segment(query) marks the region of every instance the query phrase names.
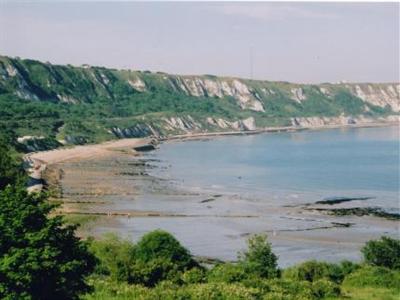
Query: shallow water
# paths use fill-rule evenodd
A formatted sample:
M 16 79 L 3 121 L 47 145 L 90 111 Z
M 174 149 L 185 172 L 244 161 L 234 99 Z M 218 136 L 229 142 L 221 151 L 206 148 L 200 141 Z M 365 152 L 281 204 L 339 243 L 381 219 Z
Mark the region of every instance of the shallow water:
M 98 235 L 111 231 L 135 241 L 148 231 L 160 228 L 171 232 L 195 255 L 212 257 L 228 260 L 235 260 L 238 251 L 242 250 L 249 235 L 253 233 L 267 233 L 272 244 L 274 252 L 279 255 L 279 265 L 284 267 L 309 259 L 319 259 L 333 261 L 360 259 L 360 249 L 367 240 L 378 238 L 382 235 L 399 236 L 399 222 L 367 216 L 333 216 L 305 210 L 302 204 L 311 203 L 329 197 L 352 197 L 366 196 L 374 198 L 342 203 L 334 207 L 380 206 L 391 211 L 399 211 L 399 129 L 394 127 L 310 131 L 231 137 L 221 137 L 205 141 L 166 142 L 158 150 L 145 155 L 141 159 L 147 161 L 146 170 L 153 176 L 120 176 L 123 168 L 125 173 L 138 169 L 131 163 L 138 158 L 127 156 L 96 162 L 93 169 L 107 168 L 112 177 L 106 181 L 122 190 L 102 197 L 103 204 L 92 209 L 106 211 L 153 211 L 162 213 L 154 217 L 114 217 L 111 222 L 99 222 L 91 233 Z M 68 192 L 68 183 L 64 188 Z
M 164 143 L 154 155 L 156 159 L 160 159 L 167 168 L 155 170 L 154 175 L 175 180 L 187 188 L 239 193 L 240 195 L 275 204 L 293 204 L 303 201 L 309 202 L 336 196 L 366 196 L 375 198 L 368 203 L 388 208 L 398 208 L 399 190 L 399 127 L 382 127 L 380 128 L 353 128 L 254 135 L 248 136 L 222 137 L 207 141 L 191 141 Z

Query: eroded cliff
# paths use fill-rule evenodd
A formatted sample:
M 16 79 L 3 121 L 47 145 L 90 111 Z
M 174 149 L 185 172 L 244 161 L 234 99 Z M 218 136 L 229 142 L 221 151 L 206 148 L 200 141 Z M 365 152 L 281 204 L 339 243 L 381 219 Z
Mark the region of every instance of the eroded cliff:
M 0 111 L 3 121 L 12 120 L 18 123 L 16 128 L 23 134 L 28 135 L 53 136 L 64 143 L 82 143 L 93 140 L 90 136 L 106 139 L 117 137 L 178 134 L 196 132 L 243 130 L 252 130 L 272 126 L 320 126 L 327 123 L 350 124 L 383 119 L 400 112 L 400 83 L 376 83 L 300 84 L 241 79 L 208 75 L 198 76 L 186 76 L 140 71 L 110 69 L 85 65 L 79 67 L 54 65 L 37 61 L 12 58 L 1 56 L 0 61 L 0 100 L 3 107 Z M 31 124 L 31 129 L 25 124 L 27 120 L 39 120 L 41 124 L 44 118 L 49 119 L 50 125 Z M 35 112 L 25 110 L 25 121 L 22 120 L 24 108 L 28 107 Z

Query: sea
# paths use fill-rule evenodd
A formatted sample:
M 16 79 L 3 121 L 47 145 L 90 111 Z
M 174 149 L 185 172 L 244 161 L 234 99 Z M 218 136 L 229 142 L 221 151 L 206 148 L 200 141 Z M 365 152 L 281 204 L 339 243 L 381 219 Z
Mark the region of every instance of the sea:
M 164 143 L 154 155 L 166 168 L 157 169 L 156 176 L 177 181 L 187 188 L 220 192 L 234 192 L 243 196 L 275 204 L 295 204 L 301 202 L 312 202 L 327 198 L 342 197 L 372 197 L 374 205 L 383 207 L 389 210 L 399 209 L 399 126 L 372 128 L 343 128 L 337 129 L 288 132 L 241 136 L 228 136 L 204 140 Z
M 150 165 L 147 171 L 150 177 L 142 183 L 133 181 L 140 193 L 133 198 L 129 196 L 115 196 L 115 205 L 122 210 L 138 210 L 162 212 L 158 215 L 139 218 L 117 218 L 118 225 L 96 227 L 99 234 L 112 231 L 134 241 L 151 230 L 162 229 L 170 232 L 195 255 L 235 262 L 239 251 L 246 249 L 246 241 L 253 234 L 267 234 L 273 250 L 279 256 L 279 266 L 286 267 L 310 259 L 336 262 L 343 260 L 358 261 L 362 259 L 360 250 L 366 241 L 379 238 L 383 235 L 399 237 L 399 222 L 371 216 L 335 216 L 309 209 L 318 201 L 332 199 L 355 199 L 336 205 L 323 205 L 318 207 L 327 208 L 377 207 L 390 213 L 399 213 L 399 128 L 395 126 L 368 128 L 347 128 L 270 133 L 238 136 L 220 136 L 215 138 L 164 142 L 154 151 L 145 154 L 140 158 Z

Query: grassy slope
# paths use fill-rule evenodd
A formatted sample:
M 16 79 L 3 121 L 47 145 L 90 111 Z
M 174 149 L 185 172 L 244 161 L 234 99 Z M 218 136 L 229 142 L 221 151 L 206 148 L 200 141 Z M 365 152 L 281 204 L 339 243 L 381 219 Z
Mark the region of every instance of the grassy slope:
M 254 116 L 258 126 L 273 126 L 288 125 L 290 117 L 313 116 L 337 116 L 343 113 L 347 115 L 382 115 L 390 111 L 368 104 L 354 96 L 342 86 L 325 84 L 325 88 L 329 89 L 333 96 L 329 97 L 323 94 L 317 85 L 301 85 L 282 82 L 243 80 L 253 91 L 259 95 L 266 111 L 258 112 L 241 109 L 232 97 L 217 98 L 208 96 L 200 97 L 189 96 L 177 88 L 181 79 L 194 77 L 135 71 L 108 69 L 100 67 L 80 67 L 53 65 L 36 61 L 16 59 L 0 56 L 0 122 L 16 130 L 19 135 L 41 135 L 61 139 L 72 136 L 71 142 L 98 142 L 116 137 L 108 131 L 114 127 L 128 128 L 143 123 L 151 123 L 157 127 L 160 123 L 160 118 L 166 116 L 185 116 L 189 114 L 207 127 L 204 119 L 209 116 L 232 120 L 236 120 Z M 291 98 L 290 89 L 301 86 L 309 99 L 299 104 Z M 134 82 L 139 79 L 146 83 L 146 92 L 136 91 L 128 81 Z M 36 95 L 40 100 L 24 100 L 15 93 L 21 90 L 25 93 Z M 231 81 L 235 79 L 206 75 L 197 77 L 220 81 Z M 12 77 L 8 76 L 7 68 L 18 69 L 18 74 Z M 61 95 L 69 103 L 63 103 L 58 99 Z M 262 90 L 269 90 L 274 92 L 267 94 Z

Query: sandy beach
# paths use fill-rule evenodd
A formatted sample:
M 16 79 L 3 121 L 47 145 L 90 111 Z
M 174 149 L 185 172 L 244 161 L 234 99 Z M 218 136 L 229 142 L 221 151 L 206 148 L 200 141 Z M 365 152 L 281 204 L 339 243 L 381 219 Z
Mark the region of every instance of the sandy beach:
M 25 158 L 30 158 L 34 160 L 39 160 L 44 162 L 47 164 L 51 164 L 63 162 L 71 160 L 76 160 L 96 158 L 109 155 L 116 151 L 126 150 L 130 150 L 135 151 L 131 148 L 148 143 L 151 139 L 139 138 L 133 138 L 131 139 L 127 139 L 115 140 L 106 142 L 99 144 L 94 144 L 78 146 L 74 146 L 70 148 L 62 148 L 48 151 L 44 151 L 27 154 Z

